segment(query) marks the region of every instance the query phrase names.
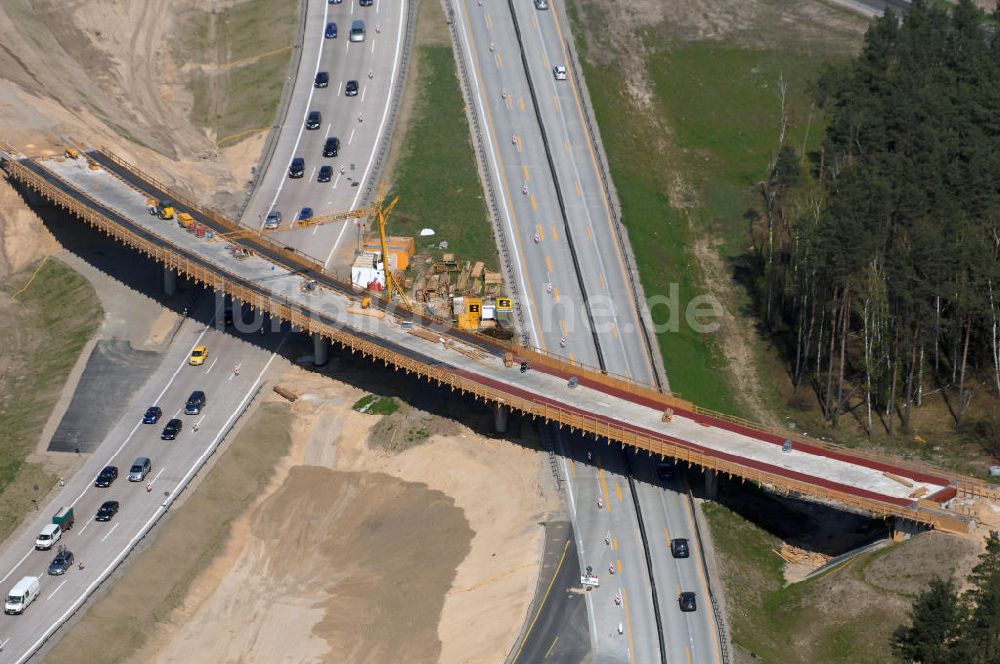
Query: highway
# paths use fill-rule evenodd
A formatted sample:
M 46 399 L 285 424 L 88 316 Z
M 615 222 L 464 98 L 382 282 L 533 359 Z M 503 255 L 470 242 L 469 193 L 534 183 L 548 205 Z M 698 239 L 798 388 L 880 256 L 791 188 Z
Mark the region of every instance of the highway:
M 331 5 L 324 0 L 308 0 L 300 61 L 289 104 L 272 155 L 240 222 L 258 229 L 271 210 L 281 212 L 286 229 L 304 207 L 311 207 L 316 216 L 360 207 L 367 180 L 376 174 L 379 153 L 388 141 L 397 86 L 402 70 L 408 9 L 408 1 L 376 0 L 371 6 L 361 7 L 356 0 Z M 277 241 L 292 247 L 330 269 L 335 263 L 338 252 L 350 255 L 357 245 L 358 229 L 351 221 L 275 234 Z M 323 158 L 323 147 L 327 137 L 340 138 L 339 156 Z M 354 20 L 364 21 L 365 33 L 363 42 L 350 42 L 349 33 Z M 304 177 L 288 178 L 289 167 L 294 157 L 305 159 Z M 321 113 L 322 119 L 319 129 L 305 129 L 307 116 L 313 110 Z M 316 181 L 322 165 L 334 167 L 331 181 L 326 183 Z M 315 75 L 322 70 L 329 73 L 329 82 L 326 88 L 314 87 Z M 337 24 L 337 38 L 325 38 L 325 28 L 330 21 Z M 346 85 L 351 79 L 358 82 L 357 96 L 346 96 Z
M 115 418 L 114 427 L 74 476 L 67 478 L 64 486 L 5 543 L 0 553 L 0 586 L 5 592 L 25 575 L 40 576 L 40 594 L 23 615 L 0 615 L 0 662 L 23 662 L 81 605 L 166 511 L 257 393 L 268 371 L 286 364 L 270 349 L 277 349 L 287 333 L 253 334 L 254 344 L 204 322 L 187 319 L 155 371 L 127 403 L 112 403 L 92 416 Z M 84 567 L 74 566 L 63 576 L 49 576 L 46 571 L 57 550 L 35 551 L 33 545 L 38 532 L 61 506 L 73 506 L 76 525 L 57 543 L 65 545 Z M 132 461 L 142 455 L 152 460 L 152 471 L 144 482 L 128 482 L 127 477 Z M 185 400 L 194 389 L 206 391 L 206 406 L 201 415 L 189 416 L 182 413 Z M 92 520 L 104 500 L 119 500 L 121 510 L 107 523 Z M 93 481 L 105 465 L 117 466 L 120 477 L 108 488 L 96 488 Z M 160 433 L 168 418 L 179 417 L 185 426 L 175 441 L 160 440 Z M 209 357 L 202 367 L 187 365 L 191 349 L 198 344 L 208 345 Z M 156 425 L 141 424 L 141 416 L 150 405 L 160 405 L 164 414 Z M 211 294 L 202 297 L 201 321 L 211 320 L 214 304 Z M 238 376 L 233 370 L 241 364 Z
M 503 229 L 517 259 L 515 267 L 533 341 L 539 346 L 647 383 L 654 382 L 653 365 L 643 335 L 620 244 L 581 106 L 581 94 L 571 70 L 565 79 L 556 79 L 553 66 L 572 67 L 563 37 L 565 18 L 553 10 L 538 11 L 529 3 L 454 1 L 460 44 L 475 74 L 470 86 L 487 129 L 490 161 L 502 202 Z M 591 565 L 606 576 L 610 565 L 621 566 L 612 583 L 588 594 L 592 645 L 596 653 L 643 662 L 661 660 L 649 573 L 622 453 L 599 445 L 591 448 L 592 464 L 565 461 L 569 445 L 578 450 L 584 441 L 559 438 L 581 566 Z M 703 571 L 696 557 L 677 561 L 669 555 L 667 536 L 688 538 L 697 548 L 690 505 L 682 485 L 664 486 L 654 481 L 637 481 L 636 496 L 646 530 L 663 631 L 662 640 L 667 661 L 719 661 L 719 641 Z M 699 612 L 680 614 L 676 599 L 681 590 L 695 590 L 701 601 Z M 642 458 L 633 465 L 651 475 L 652 463 Z M 617 634 L 618 622 L 624 623 L 625 634 Z M 614 601 L 620 590 L 621 606 Z

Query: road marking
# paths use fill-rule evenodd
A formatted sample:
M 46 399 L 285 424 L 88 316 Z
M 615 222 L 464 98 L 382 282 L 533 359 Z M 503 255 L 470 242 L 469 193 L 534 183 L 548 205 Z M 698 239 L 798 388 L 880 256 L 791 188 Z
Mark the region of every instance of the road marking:
M 669 544 L 670 540 L 669 531 L 667 527 L 664 527 L 665 538 Z
M 3 649 L 10 640 L 10 638 L 1 641 L 0 644 L 0 651 L 4 650 Z
M 537 202 L 536 198 L 534 194 L 530 194 L 530 199 L 532 207 L 533 210 L 537 211 L 538 205 L 537 207 Z
M 617 537 L 614 537 L 612 541 L 613 546 L 613 550 L 617 551 L 619 547 L 619 543 Z
M 557 303 L 561 300 L 560 299 L 559 292 L 557 287 L 553 287 L 554 296 Z
M 601 467 L 599 470 L 599 476 L 603 491 L 605 508 L 610 512 L 610 502 L 606 480 L 604 472 Z
M 577 179 L 575 183 L 575 188 L 578 195 L 582 197 L 582 189 L 581 184 L 579 179 Z M 590 233 L 590 226 L 588 223 L 588 236 Z
M 520 101 L 519 103 L 520 109 L 521 111 L 525 111 L 526 107 L 526 105 L 523 97 L 519 97 Z
M 546 69 L 550 68 L 549 67 L 549 62 L 547 56 L 547 55 L 543 49 L 540 53 L 542 61 Z
M 48 597 L 48 599 L 51 599 L 65 584 L 68 580 L 69 579 L 64 579 Z
M 492 30 L 493 25 L 492 24 L 492 20 L 491 15 L 487 13 L 486 15 L 485 13 L 485 22 L 489 30 Z
M 617 564 L 616 566 L 617 572 L 619 575 L 622 571 L 622 564 L 620 559 L 617 559 Z
M 618 331 L 617 327 L 613 321 L 612 320 L 611 326 L 612 324 L 612 331 L 613 335 L 617 340 L 618 336 Z
M 565 560 L 570 543 L 568 539 L 565 544 L 563 553 L 540 604 L 536 613 L 521 642 L 517 652 L 511 660 L 512 664 L 516 663 L 523 649 L 524 645 L 532 631 L 546 603 L 555 581 Z
M 675 595 L 679 596 L 681 591 L 679 582 L 678 584 L 677 582 L 675 585 Z
M 212 371 L 218 360 L 217 356 L 210 365 L 208 369 L 206 371 L 206 375 Z
M 28 558 L 34 550 L 33 546 L 13 567 L 0 581 L 2 583 L 17 569 L 24 560 Z
M 540 242 L 545 240 L 544 229 L 542 225 L 538 223 L 537 228 L 537 230 L 539 237 Z
M 558 241 L 558 234 L 557 230 L 555 226 L 551 226 L 552 230 L 553 239 L 554 241 Z
M 373 39 L 372 44 L 370 51 L 373 55 L 375 48 L 375 42 Z
M 572 352 L 571 351 L 568 355 L 571 362 L 575 362 L 575 358 Z
M 516 142 L 516 146 L 519 153 L 520 151 L 521 153 L 523 144 L 520 136 L 515 136 Z
M 622 500 L 622 493 L 621 488 L 618 482 L 616 481 L 615 483 L 616 491 L 619 502 L 623 501 Z
M 101 540 L 101 542 L 103 542 L 109 538 L 110 536 L 117 528 L 120 524 L 120 522 L 116 522 L 112 527 L 105 535 Z
M 501 69 L 503 68 L 503 60 L 502 56 L 498 51 L 496 54 L 496 59 L 498 68 Z
M 704 563 L 701 559 L 701 551 L 699 547 L 688 547 L 693 549 L 698 560 L 695 565 L 697 567 L 699 578 L 701 582 L 701 589 L 703 592 L 703 597 L 708 598 L 708 586 L 704 570 Z M 713 646 L 713 651 L 716 663 L 720 661 L 720 645 L 718 639 L 718 633 L 717 629 L 709 629 L 712 634 Z M 686 507 L 685 511 L 689 524 L 689 528 L 688 532 L 695 532 L 694 519 L 690 499 L 683 501 Z
M 565 139 L 564 138 L 563 144 L 564 152 L 569 153 L 570 149 L 570 145 L 568 139 L 569 138 Z
M 546 259 L 548 270 L 550 273 L 554 270 L 553 269 L 552 263 L 550 257 L 546 254 Z
M 332 188 L 336 189 L 339 182 L 342 176 L 342 174 L 338 173 L 334 181 L 333 186 Z M 318 229 L 318 225 L 315 229 L 314 227 L 314 234 L 317 229 Z
M 686 645 L 685 648 L 687 664 L 691 664 L 691 654 L 690 647 Z
M 338 85 L 336 96 L 339 97 L 344 83 L 342 80 Z
M 586 228 L 588 236 L 589 241 L 593 241 L 593 237 L 592 230 L 591 226 L 588 224 Z
M 599 272 L 600 280 L 604 289 L 607 290 L 607 284 L 603 272 Z
M 79 535 L 82 535 L 83 533 L 90 524 L 93 523 L 93 518 L 90 518 L 78 532 Z M 1 580 L 0 580 L 1 583 L 3 581 Z
M 531 17 L 531 21 L 533 26 L 538 30 L 539 26 L 535 16 L 532 13 Z
M 566 319 L 562 319 L 561 322 L 563 336 L 568 336 L 567 327 L 565 320 Z
M 623 599 L 623 605 L 625 606 L 626 618 L 626 622 L 629 644 L 630 661 L 634 663 L 635 659 L 632 632 L 631 628 L 630 613 L 627 597 L 627 592 L 623 587 L 622 591 Z
M 365 86 L 362 90 L 362 92 L 360 100 L 362 102 L 364 102 L 365 97 L 367 89 L 367 86 Z
M 349 137 L 348 142 L 349 146 L 352 143 L 354 135 L 356 130 L 354 129 L 353 128 Z
M 332 121 L 330 124 L 329 122 L 324 136 L 324 140 L 329 137 L 329 134 L 331 130 L 332 126 Z
M 545 655 L 544 658 L 548 658 L 552 652 L 557 643 L 559 639 L 559 636 L 557 635 L 550 646 Z
M 161 468 L 159 471 L 149 483 L 149 486 L 152 486 L 158 479 L 165 470 L 165 468 Z M 203 418 L 204 420 L 204 416 L 198 420 L 198 424 L 200 427 L 200 423 Z
M 558 99 L 556 95 L 553 95 L 552 99 L 554 108 L 555 108 L 556 112 L 560 112 L 560 107 Z
M 524 177 L 525 182 L 529 181 L 530 179 L 529 173 L 527 165 L 523 165 L 523 169 Z
M 183 406 L 176 411 L 171 419 L 175 419 L 178 418 L 181 413 L 183 409 Z

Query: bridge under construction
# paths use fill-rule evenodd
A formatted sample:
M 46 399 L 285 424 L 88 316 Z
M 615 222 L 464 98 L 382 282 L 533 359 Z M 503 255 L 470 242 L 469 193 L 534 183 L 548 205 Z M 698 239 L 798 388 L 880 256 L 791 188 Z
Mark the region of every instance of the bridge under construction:
M 968 504 L 978 499 L 1000 502 L 1000 490 L 986 482 L 918 465 L 845 448 L 707 410 L 624 377 L 610 375 L 551 354 L 461 331 L 447 321 L 416 314 L 405 307 L 381 301 L 371 309 L 360 308 L 365 293 L 316 263 L 264 235 L 254 234 L 216 213 L 201 208 L 106 150 L 88 150 L 77 158 L 29 158 L 6 146 L 0 153 L 10 180 L 162 265 L 168 290 L 180 275 L 284 321 L 314 337 L 316 359 L 322 364 L 329 342 L 493 404 L 501 430 L 512 410 L 617 444 L 630 446 L 661 457 L 673 457 L 705 472 L 709 484 L 720 474 L 755 482 L 775 490 L 869 514 L 957 533 L 967 533 L 975 522 Z M 178 213 L 188 213 L 204 231 L 196 233 L 147 213 L 149 198 L 173 200 Z

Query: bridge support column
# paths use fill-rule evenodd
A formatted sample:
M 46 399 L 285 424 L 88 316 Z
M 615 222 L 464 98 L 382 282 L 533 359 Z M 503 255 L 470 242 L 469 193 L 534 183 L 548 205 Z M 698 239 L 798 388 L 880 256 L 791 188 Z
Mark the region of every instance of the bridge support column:
M 704 493 L 706 499 L 713 500 L 716 498 L 718 490 L 718 480 L 716 471 L 709 469 L 704 469 Z
M 163 291 L 166 296 L 173 296 L 176 292 L 176 285 L 177 275 L 172 269 L 164 267 L 163 270 Z
M 909 539 L 915 535 L 919 534 L 925 528 L 922 524 L 898 517 L 895 517 L 892 529 L 892 538 L 894 542 L 900 542 Z
M 502 405 L 494 405 L 494 428 L 497 433 L 506 433 L 508 429 L 509 417 L 509 408 Z
M 314 350 L 313 357 L 313 364 L 318 367 L 326 365 L 328 361 L 328 357 L 329 345 L 327 340 L 318 333 L 313 333 Z

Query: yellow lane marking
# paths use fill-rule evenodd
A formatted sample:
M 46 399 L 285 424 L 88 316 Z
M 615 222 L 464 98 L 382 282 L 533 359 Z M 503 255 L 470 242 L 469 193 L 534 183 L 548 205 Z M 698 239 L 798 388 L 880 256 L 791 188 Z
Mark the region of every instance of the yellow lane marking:
M 559 292 L 557 287 L 553 287 L 554 296 L 557 303 L 558 303 L 560 299 Z
M 503 67 L 503 60 L 502 56 L 499 52 L 495 54 L 497 55 L 496 56 L 498 67 L 502 69 Z
M 618 499 L 620 503 L 622 500 L 622 493 L 621 488 L 618 482 L 616 481 L 615 485 Z
M 564 336 L 568 336 L 566 321 L 562 318 L 561 323 L 563 334 Z M 606 493 L 606 488 L 605 491 Z
M 544 596 L 530 625 L 522 640 L 517 652 L 511 662 L 517 661 L 526 642 L 538 618 L 542 611 L 556 579 L 565 560 L 570 542 L 567 539 L 562 556 Z
M 617 573 L 619 573 L 620 574 L 622 570 L 622 566 L 621 561 L 619 558 L 617 561 Z
M 553 271 L 553 268 L 552 263 L 550 258 L 547 254 L 546 256 L 546 260 L 549 273 Z
M 520 106 L 520 110 L 523 111 L 526 109 L 526 105 L 523 97 L 521 97 L 520 100 L 519 104 Z
M 558 241 L 558 234 L 557 230 L 555 226 L 551 226 L 552 230 L 553 239 L 554 241 Z
M 575 184 L 575 188 L 578 195 L 582 197 L 582 191 L 581 184 L 579 180 L 576 180 Z M 589 231 L 589 225 L 588 227 L 588 233 Z
M 614 322 L 612 322 L 612 328 L 613 336 L 618 339 L 618 331 L 616 326 Z
M 607 285 L 603 272 L 599 272 L 600 280 L 604 289 L 607 289 Z
M 618 550 L 618 546 L 619 546 L 617 538 L 615 537 L 612 542 L 613 542 L 613 548 L 616 552 Z
M 701 588 L 705 597 L 708 597 L 707 585 L 702 562 L 699 560 L 693 563 L 698 569 L 698 573 L 701 583 Z M 713 635 L 713 651 L 716 663 L 720 661 L 720 647 L 716 630 L 711 629 L 709 630 Z M 686 507 L 685 511 L 689 525 L 689 532 L 694 532 L 694 516 L 689 501 L 683 501 Z M 695 557 L 701 558 L 700 550 L 698 547 L 692 547 L 695 552 Z
M 554 94 L 552 99 L 554 107 L 557 112 L 559 112 L 560 108 L 559 102 L 557 96 L 555 95 Z
M 667 527 L 664 528 L 664 529 L 666 539 L 669 544 L 670 541 L 669 531 Z
M 686 645 L 685 648 L 686 654 L 687 664 L 691 664 L 691 654 L 689 646 Z
M 531 17 L 531 21 L 534 28 L 539 29 L 539 26 L 535 16 L 532 13 Z
M 623 600 L 623 605 L 625 606 L 626 616 L 626 623 L 629 641 L 630 662 L 634 663 L 635 659 L 635 653 L 633 645 L 633 639 L 631 627 L 629 605 L 627 599 L 627 591 L 622 588 Z
M 571 461 L 570 465 L 573 477 L 576 479 L 575 462 Z
M 528 168 L 525 164 L 523 167 L 524 178 L 526 182 L 530 180 L 530 178 Z
M 574 362 L 576 360 L 571 352 L 569 354 L 569 358 L 571 362 Z
M 570 144 L 568 140 L 569 139 L 564 139 L 563 144 L 564 151 L 568 153 L 570 150 Z
M 555 646 L 559 639 L 559 636 L 557 635 L 550 646 L 545 655 L 544 658 L 548 658 L 548 657 L 552 652 Z
M 590 227 L 589 223 L 586 229 L 588 235 L 588 239 L 593 242 L 593 237 L 591 225 Z
M 537 202 L 536 198 L 533 193 L 532 195 L 531 193 L 530 197 L 532 208 L 537 211 Z
M 550 68 L 549 67 L 549 62 L 546 53 L 543 51 L 540 52 L 541 58 L 546 69 Z
M 523 140 L 520 136 L 516 136 L 516 144 L 518 152 L 522 151 L 523 144 Z
M 603 490 L 605 507 L 610 513 L 610 501 L 607 486 L 606 480 L 603 469 L 599 469 L 599 475 Z
M 515 237 L 520 237 L 520 231 L 516 213 L 513 210 L 513 201 L 511 197 L 510 184 L 507 178 L 499 148 L 495 135 L 490 134 L 491 141 L 496 149 L 500 175 L 503 182 L 504 191 L 511 209 L 511 218 L 515 228 Z M 531 306 L 535 313 L 535 318 L 540 318 L 536 300 L 529 294 L 532 292 L 530 275 L 528 273 L 524 255 L 520 254 L 520 260 Z M 468 12 L 465 12 L 463 16 L 466 24 L 469 37 L 476 60 L 478 69 L 482 70 L 482 63 L 479 59 L 475 38 L 472 34 L 471 24 Z M 488 118 L 488 126 L 494 126 L 491 107 L 485 104 L 486 113 Z M 543 337 L 539 342 L 543 349 L 547 348 Z
M 490 14 L 486 14 L 485 17 L 485 21 L 487 26 L 491 31 L 492 27 L 492 19 Z
M 540 241 L 544 241 L 545 239 L 543 226 L 541 224 L 537 224 L 537 231 L 539 235 L 539 239 Z

